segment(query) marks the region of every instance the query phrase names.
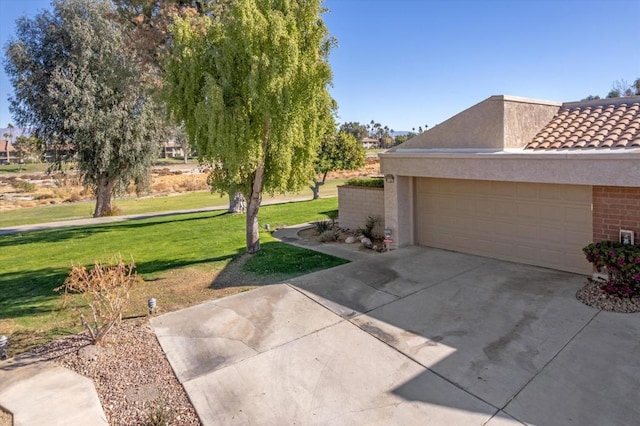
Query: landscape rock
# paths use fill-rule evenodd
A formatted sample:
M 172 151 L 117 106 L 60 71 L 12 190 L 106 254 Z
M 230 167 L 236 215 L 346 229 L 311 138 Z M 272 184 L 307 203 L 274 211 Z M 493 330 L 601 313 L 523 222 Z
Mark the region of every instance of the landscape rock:
M 366 248 L 372 248 L 373 245 L 371 240 L 368 238 L 365 237 L 361 239 L 361 244 Z
M 86 361 L 96 361 L 102 356 L 114 356 L 115 351 L 112 347 L 108 346 L 87 345 L 78 349 L 78 356 L 82 359 Z
M 83 347 L 78 350 L 78 356 L 82 359 L 86 361 L 96 361 L 98 358 L 99 353 L 99 349 L 97 346 L 93 345 L 88 345 Z
M 346 238 L 345 241 L 346 244 L 351 244 L 355 242 L 356 241 L 355 237 L 351 236 L 350 236 Z

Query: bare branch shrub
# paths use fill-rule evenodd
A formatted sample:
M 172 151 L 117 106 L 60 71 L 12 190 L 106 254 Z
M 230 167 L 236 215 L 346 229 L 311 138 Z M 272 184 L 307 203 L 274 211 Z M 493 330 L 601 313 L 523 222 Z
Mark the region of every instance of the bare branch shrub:
M 133 261 L 127 266 L 118 255 L 116 264 L 105 264 L 95 261 L 93 269 L 88 269 L 82 265 L 73 265 L 71 270 L 63 285 L 53 290 L 64 293 L 63 307 L 67 304 L 68 295 L 74 293 L 80 294 L 86 303 L 84 309 L 78 308 L 81 324 L 88 330 L 93 344 L 101 344 L 104 338 L 121 319 L 123 311 L 128 303 L 130 289 L 142 280 L 135 271 L 135 265 Z

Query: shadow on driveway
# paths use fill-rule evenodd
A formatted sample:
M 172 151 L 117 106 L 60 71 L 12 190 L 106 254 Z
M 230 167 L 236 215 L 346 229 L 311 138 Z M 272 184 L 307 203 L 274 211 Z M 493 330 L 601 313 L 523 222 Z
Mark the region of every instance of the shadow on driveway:
M 604 425 L 632 424 L 639 415 L 640 360 L 635 354 L 640 353 L 640 314 L 607 314 L 580 304 L 573 295 L 584 284 L 584 276 L 430 248 L 411 247 L 293 279 L 287 284 L 273 285 L 154 318 L 151 323 L 179 379 L 183 383 L 204 424 L 485 424 Z

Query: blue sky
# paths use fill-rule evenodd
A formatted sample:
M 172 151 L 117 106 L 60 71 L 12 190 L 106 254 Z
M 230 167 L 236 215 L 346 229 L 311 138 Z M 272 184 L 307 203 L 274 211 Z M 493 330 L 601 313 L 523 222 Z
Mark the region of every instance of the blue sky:
M 432 126 L 492 95 L 504 94 L 556 101 L 575 101 L 592 94 L 606 95 L 615 80 L 625 79 L 630 82 L 640 76 L 640 25 L 640 0 L 467 0 L 326 0 L 325 5 L 330 11 L 324 18 L 339 46 L 330 55 L 335 79 L 332 93 L 339 106 L 339 120 L 367 122 L 373 119 L 396 130 L 410 130 L 426 124 Z M 49 0 L 0 0 L 2 19 L 0 43 L 3 47 L 14 30 L 13 21 L 23 15 L 33 16 L 38 10 L 48 7 Z M 7 108 L 6 99 L 11 88 L 3 71 L 0 75 L 0 128 L 12 121 Z

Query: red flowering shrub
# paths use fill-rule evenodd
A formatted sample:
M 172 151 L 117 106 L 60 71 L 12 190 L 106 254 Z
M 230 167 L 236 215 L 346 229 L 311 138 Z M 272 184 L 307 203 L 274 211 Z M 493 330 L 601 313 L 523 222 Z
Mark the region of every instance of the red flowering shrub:
M 640 247 L 636 245 L 622 244 L 618 242 L 610 241 L 604 241 L 590 244 L 582 249 L 588 261 L 594 265 L 598 272 L 608 272 L 608 278 L 601 288 L 608 293 L 627 297 L 640 296 Z

